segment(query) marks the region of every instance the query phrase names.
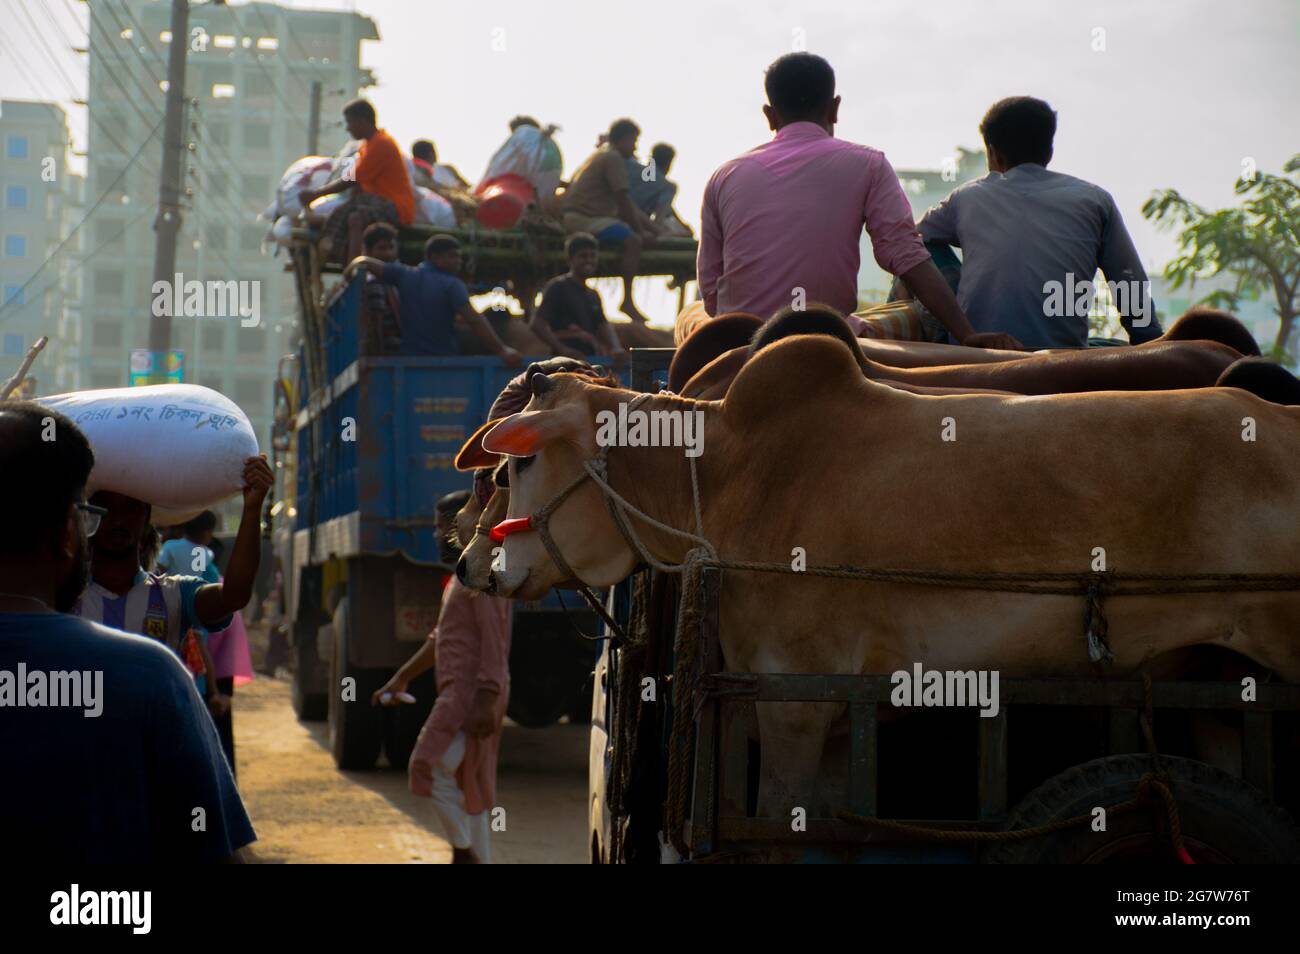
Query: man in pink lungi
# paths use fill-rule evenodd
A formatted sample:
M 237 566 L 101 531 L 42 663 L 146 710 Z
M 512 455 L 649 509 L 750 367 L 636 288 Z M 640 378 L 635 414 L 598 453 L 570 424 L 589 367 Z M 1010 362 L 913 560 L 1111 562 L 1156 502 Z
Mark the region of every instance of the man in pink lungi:
M 410 682 L 436 664 L 437 698 L 408 762 L 409 787 L 416 794 L 430 797 L 453 849 L 453 863 L 488 863 L 490 811 L 494 806 L 497 756 L 509 691 L 508 667 L 513 603 L 509 600 L 480 594 L 466 588 L 453 575 L 444 587 L 438 623 L 427 641 L 371 699 L 375 704 L 398 705 L 397 694 L 405 692 Z M 455 515 L 467 500 L 468 492 L 444 496 L 436 505 L 440 539 L 445 540 Z M 453 566 L 459 556 L 447 553 L 442 559 Z

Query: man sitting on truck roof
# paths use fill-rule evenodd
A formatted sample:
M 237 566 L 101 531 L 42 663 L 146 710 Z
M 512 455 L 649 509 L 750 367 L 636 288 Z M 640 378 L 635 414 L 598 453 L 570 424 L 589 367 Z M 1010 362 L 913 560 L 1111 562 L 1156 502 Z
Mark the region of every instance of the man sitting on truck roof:
M 470 301 L 467 288 L 458 275 L 462 260 L 461 246 L 453 236 L 441 234 L 430 237 L 425 246 L 425 261 L 415 268 L 396 261 L 385 262 L 373 257 L 359 256 L 351 261 L 343 273 L 347 279 L 357 268 L 363 268 L 398 289 L 402 304 L 401 350 L 404 355 L 454 355 L 459 353 L 455 324 L 456 317 L 460 317 L 489 352 L 499 356 L 508 367 L 518 366 L 523 361 L 519 352 L 503 343 Z
M 374 107 L 365 99 L 356 99 L 345 104 L 342 111 L 349 136 L 362 141 L 355 163 L 346 167 L 343 175 L 318 189 L 302 189 L 299 195 L 304 209 L 318 197 L 351 190 L 351 197 L 331 213 L 322 231 L 322 237 L 330 239 L 329 252 L 331 259 L 348 261 L 361 253 L 364 229 L 374 221 L 386 221 L 394 225 L 409 225 L 414 221 L 415 211 L 414 189 L 398 146 L 387 132 L 377 127 Z
M 712 316 L 740 311 L 766 318 L 801 301 L 821 301 L 848 315 L 858 307 L 859 242 L 865 226 L 878 265 L 903 279 L 916 297 L 961 343 L 974 346 L 1017 349 L 1020 345 L 1008 334 L 975 334 L 916 231 L 911 208 L 896 173 L 882 151 L 834 137 L 840 102 L 831 65 L 821 57 L 800 51 L 782 56 L 769 66 L 763 81 L 768 102 L 762 109 L 775 137 L 718 167 L 705 188 L 697 266 L 699 285 L 707 313 Z
M 590 233 L 578 232 L 566 239 L 565 249 L 570 267 L 569 272 L 551 279 L 544 288 L 541 302 L 532 319 L 531 328 L 557 355 L 581 359 L 587 354 L 609 356 L 616 368 L 625 367 L 628 355 L 605 316 L 600 297 L 587 283 L 596 271 L 598 243 Z
M 452 165 L 438 163 L 435 145 L 427 140 L 418 140 L 410 147 L 415 173 L 415 184 L 437 191 L 452 189 L 470 190 L 471 186 Z
M 635 206 L 630 198 L 627 160 L 633 156 L 640 129 L 632 119 L 615 120 L 609 130 L 607 140 L 579 168 L 572 178 L 562 200 L 564 229 L 568 233 L 586 232 L 594 235 L 597 241 L 622 245 L 623 312 L 635 322 L 644 325 L 647 319 L 635 306 L 632 296 L 632 286 L 644 244 L 653 241 L 660 230 L 647 215 Z
M 364 292 L 364 307 L 362 311 L 361 346 L 363 354 L 378 355 L 401 353 L 400 294 L 396 286 L 367 271 Z M 398 261 L 398 231 L 386 222 L 376 222 L 367 227 L 363 236 L 364 255 L 387 263 Z
M 672 205 L 678 189 L 677 183 L 669 180 L 667 176 L 676 155 L 674 147 L 661 141 L 652 147 L 650 161 L 643 164 L 633 156 L 626 160 L 630 186 L 629 194 L 634 204 L 660 226 L 663 233 L 689 237 L 690 231 L 680 220 Z
M 990 174 L 959 187 L 924 214 L 917 226 L 925 240 L 963 248 L 964 258 L 958 293 L 960 303 L 977 332 L 1011 332 L 1029 348 L 1083 348 L 1089 339 L 1088 307 L 1076 298 L 1075 287 L 1091 289 L 1098 268 L 1124 292 L 1113 297 L 1133 345 L 1157 338 L 1163 333 L 1150 302 L 1147 275 L 1112 196 L 1097 185 L 1046 169 L 1052 157 L 1057 114 L 1043 100 L 1021 96 L 1004 99 L 990 107 L 979 127 L 986 146 Z M 1051 305 L 1051 287 L 1058 288 L 1056 306 Z

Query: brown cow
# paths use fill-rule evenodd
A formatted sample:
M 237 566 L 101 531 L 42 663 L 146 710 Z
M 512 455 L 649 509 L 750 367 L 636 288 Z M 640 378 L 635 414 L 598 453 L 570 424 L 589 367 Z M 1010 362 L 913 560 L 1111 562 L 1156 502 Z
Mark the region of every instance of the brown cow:
M 977 395 L 920 398 L 866 380 L 847 349 L 823 336 L 797 336 L 768 347 L 744 367 L 721 403 L 592 386 L 569 374 L 536 379 L 527 410 L 497 425 L 484 440 L 485 450 L 509 454 L 510 518 L 530 517 L 583 474 L 582 462 L 597 456 L 597 420 L 636 400 L 638 412 L 703 414 L 704 454 L 695 460 L 703 506 L 703 532 L 721 558 L 790 565 L 794 547 L 805 553 L 808 565 L 892 568 L 959 573 L 1087 573 L 1100 548 L 1116 571 L 1181 576 L 1211 573 L 1300 574 L 1295 528 L 1300 516 L 1300 413 L 1232 388 L 1008 397 Z M 1047 676 L 1091 673 L 1076 597 L 839 580 L 793 573 L 779 577 L 733 570 L 724 572 L 719 632 L 727 670 L 743 672 L 890 673 L 921 663 L 929 670 Z M 1290 681 L 1300 681 L 1300 644 L 1294 637 L 1300 593 L 1240 591 L 1196 594 L 1112 596 L 1107 602 L 1114 675 L 1127 677 L 1154 658 L 1196 644 L 1235 650 Z M 791 807 L 810 804 L 823 741 L 843 707 L 812 702 L 758 705 L 763 752 L 760 814 L 787 817 Z M 594 587 L 623 580 L 640 559 L 612 522 L 602 492 L 589 480 L 579 483 L 549 519 L 553 541 L 579 579 Z M 613 447 L 607 449 L 608 481 L 621 496 L 669 527 L 693 530 L 690 464 L 679 447 Z M 505 566 L 495 574 L 499 594 L 537 599 L 563 576 L 537 535 L 520 525 L 503 543 Z M 643 524 L 639 536 L 657 561 L 683 561 L 688 543 Z M 890 506 L 827 506 L 827 500 L 878 499 L 883 490 L 896 494 Z

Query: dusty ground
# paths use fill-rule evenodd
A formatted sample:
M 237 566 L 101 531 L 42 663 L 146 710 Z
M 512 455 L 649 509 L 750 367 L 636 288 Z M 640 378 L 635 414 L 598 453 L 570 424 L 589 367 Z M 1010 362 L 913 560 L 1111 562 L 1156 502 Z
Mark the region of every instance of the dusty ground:
M 369 772 L 340 772 L 332 765 L 325 722 L 299 723 L 290 706 L 288 680 L 259 675 L 254 682 L 237 690 L 234 714 L 239 787 L 259 838 L 253 849 L 261 861 L 276 863 L 448 863 L 452 852 L 427 801 L 408 792 L 405 773 L 383 767 Z M 506 810 L 506 831 L 492 834 L 492 863 L 584 863 L 588 862 L 586 808 L 588 727 L 563 724 L 543 729 L 526 729 L 507 723 L 502 741 L 498 777 L 498 804 Z

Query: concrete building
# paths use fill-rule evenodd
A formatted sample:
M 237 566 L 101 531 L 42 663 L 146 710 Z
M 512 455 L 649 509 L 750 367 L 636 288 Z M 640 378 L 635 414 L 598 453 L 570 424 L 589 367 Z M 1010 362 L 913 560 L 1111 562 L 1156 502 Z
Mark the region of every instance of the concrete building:
M 64 388 L 66 380 L 58 373 L 79 345 L 76 339 L 79 298 L 75 237 L 41 270 L 79 218 L 83 179 L 69 172 L 66 162 L 70 141 L 65 112 L 56 103 L 0 99 L 0 383 L 14 374 L 30 346 L 43 334 L 51 340 L 30 373 L 36 379 L 37 393 L 53 393 Z
M 314 80 L 323 84 L 319 148 L 333 152 L 346 137 L 337 127 L 340 105 L 374 83 L 371 74 L 360 66 L 361 42 L 379 38 L 374 22 L 359 14 L 286 8 L 265 2 L 239 5 L 195 4 L 191 7 L 186 79 L 188 151 L 183 175 L 188 195 L 176 261 L 184 282 L 258 282 L 261 324 L 244 328 L 236 315 L 172 318 L 171 348 L 183 352 L 184 380 L 220 390 L 246 410 L 264 447 L 269 442 L 274 374 L 281 355 L 293 349 L 296 308 L 292 278 L 262 244 L 270 224 L 259 219 L 287 165 L 307 152 L 310 91 Z M 112 193 L 93 220 L 88 245 L 109 244 L 85 266 L 86 296 L 78 370 L 83 387 L 125 386 L 131 350 L 146 348 L 151 313 L 154 248 L 152 216 L 157 200 L 171 5 L 165 0 L 90 0 L 88 196 Z

